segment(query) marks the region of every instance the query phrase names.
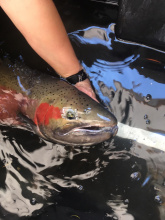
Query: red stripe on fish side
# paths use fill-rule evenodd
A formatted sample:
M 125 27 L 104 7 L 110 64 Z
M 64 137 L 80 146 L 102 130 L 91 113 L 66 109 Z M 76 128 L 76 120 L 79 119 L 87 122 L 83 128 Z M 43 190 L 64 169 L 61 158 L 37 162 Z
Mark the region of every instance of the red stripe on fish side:
M 61 113 L 59 108 L 58 107 L 50 106 L 46 114 L 44 124 L 47 125 L 49 124 L 49 119 L 56 119 L 56 120 L 60 118 L 61 118 Z
M 36 108 L 35 116 L 34 120 L 35 124 L 43 124 L 45 119 L 45 115 L 49 107 L 49 104 L 47 103 L 41 103 L 37 109 Z
M 61 118 L 61 113 L 59 108 L 57 107 L 52 106 L 47 103 L 41 103 L 37 109 L 35 115 L 34 123 L 35 121 L 35 123 L 41 125 L 39 124 L 43 124 L 48 125 L 49 124 L 49 120 L 52 119 L 56 119 L 56 120 L 60 118 Z

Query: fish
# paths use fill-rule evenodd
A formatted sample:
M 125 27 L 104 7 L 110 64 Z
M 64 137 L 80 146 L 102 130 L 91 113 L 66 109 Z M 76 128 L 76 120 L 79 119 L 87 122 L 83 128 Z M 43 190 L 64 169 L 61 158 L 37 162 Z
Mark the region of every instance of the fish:
M 65 81 L 51 75 L 42 73 L 31 69 L 23 64 L 14 63 L 14 64 L 9 61 L 4 60 L 0 60 L 0 122 L 2 125 L 26 127 L 44 139 L 51 142 L 74 146 L 81 145 L 87 146 L 99 143 L 111 138 L 116 134 L 118 129 L 117 124 L 117 120 L 115 116 L 103 106 L 76 88 Z

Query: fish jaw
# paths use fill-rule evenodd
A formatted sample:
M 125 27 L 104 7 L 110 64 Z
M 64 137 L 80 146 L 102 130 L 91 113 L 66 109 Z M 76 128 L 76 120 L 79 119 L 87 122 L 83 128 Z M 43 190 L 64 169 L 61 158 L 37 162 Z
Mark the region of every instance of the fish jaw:
M 68 143 L 75 146 L 78 145 L 91 146 L 89 145 L 97 144 L 109 139 L 114 136 L 115 136 L 118 130 L 118 126 L 116 125 L 112 126 L 114 127 L 101 127 L 93 126 L 95 127 L 90 126 L 86 127 L 81 127 L 73 129 L 67 133 L 60 135 L 62 138 L 62 142 L 68 145 Z M 58 138 L 59 140 L 59 137 Z
M 118 126 L 116 125 L 112 126 L 114 127 L 109 127 L 89 126 L 79 126 L 72 129 L 70 128 L 69 127 L 67 132 L 66 129 L 48 129 L 48 127 L 42 126 L 38 127 L 38 134 L 43 138 L 49 141 L 67 145 L 76 146 L 80 145 L 87 146 L 88 146 L 100 143 L 111 138 L 116 135 L 116 134 L 118 130 Z

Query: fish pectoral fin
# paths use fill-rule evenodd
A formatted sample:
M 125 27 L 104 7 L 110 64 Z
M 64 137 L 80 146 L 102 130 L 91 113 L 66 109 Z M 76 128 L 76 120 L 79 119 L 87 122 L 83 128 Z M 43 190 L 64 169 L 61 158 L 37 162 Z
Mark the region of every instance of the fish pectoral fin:
M 17 113 L 19 114 L 17 115 L 21 123 L 23 123 L 23 127 L 24 125 L 27 129 L 31 130 L 35 130 L 34 131 L 38 128 L 37 127 L 33 121 L 29 118 L 20 112 L 21 113 Z
M 23 126 L 25 126 L 29 131 L 33 131 L 33 132 L 41 137 L 46 140 L 48 140 L 41 132 L 39 129 L 39 127 L 29 118 L 20 112 L 18 115 L 18 116 L 20 120 L 23 124 Z

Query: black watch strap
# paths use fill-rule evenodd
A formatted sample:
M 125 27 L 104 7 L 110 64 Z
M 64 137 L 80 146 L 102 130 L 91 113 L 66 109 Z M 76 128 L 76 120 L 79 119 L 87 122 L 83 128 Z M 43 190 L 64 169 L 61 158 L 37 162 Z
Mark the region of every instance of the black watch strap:
M 74 85 L 79 82 L 81 82 L 88 78 L 88 77 L 85 71 L 83 69 L 81 70 L 77 73 L 73 75 L 66 78 L 66 79 L 70 84 Z

